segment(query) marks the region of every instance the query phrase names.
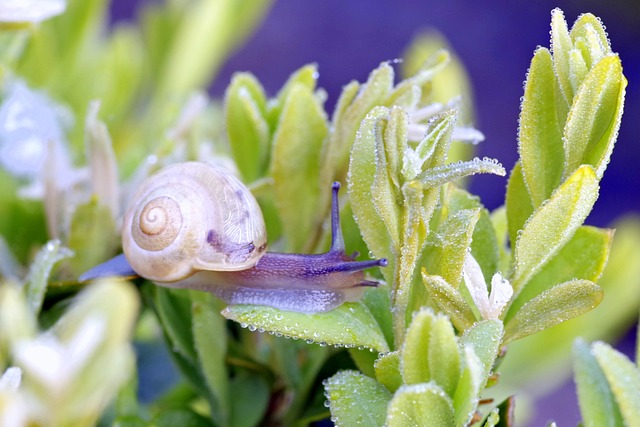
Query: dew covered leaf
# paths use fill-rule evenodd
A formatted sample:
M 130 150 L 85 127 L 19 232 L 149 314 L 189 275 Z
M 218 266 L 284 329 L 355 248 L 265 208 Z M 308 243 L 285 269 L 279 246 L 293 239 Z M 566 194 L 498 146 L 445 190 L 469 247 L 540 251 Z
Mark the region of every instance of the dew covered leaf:
M 474 351 L 472 346 L 468 345 L 461 346 L 461 356 L 462 368 L 456 391 L 453 399 L 453 403 L 455 410 L 455 426 L 467 425 L 477 407 L 479 394 L 483 383 L 483 364 Z
M 462 276 L 462 270 L 467 252 L 472 240 L 473 233 L 477 222 L 480 216 L 480 209 L 463 209 L 451 213 L 437 229 L 428 235 L 427 244 L 428 250 L 425 256 L 425 266 L 429 274 L 440 276 L 448 283 L 456 287 L 460 283 Z
M 391 392 L 394 392 L 403 384 L 400 363 L 400 354 L 398 350 L 390 353 L 381 354 L 374 364 L 375 378 Z
M 428 188 L 438 187 L 447 183 L 461 179 L 468 176 L 484 173 L 504 176 L 506 173 L 502 165 L 491 159 L 485 158 L 483 159 L 477 158 L 467 161 L 461 161 L 433 167 L 422 172 L 417 178 Z
M 574 279 L 583 279 L 596 282 L 602 273 L 607 262 L 614 231 L 610 229 L 603 229 L 587 226 L 581 226 L 567 243 L 529 282 L 510 306 L 509 313 L 514 313 L 526 302 L 557 284 Z M 505 319 L 511 318 L 508 314 Z
M 583 222 L 591 210 L 598 196 L 599 185 L 593 169 L 587 165 L 583 165 L 556 190 L 548 201 L 539 207 L 526 223 L 516 242 L 514 257 L 515 264 L 512 285 L 516 293 L 552 258 L 573 235 L 576 230 Z
M 222 312 L 223 316 L 254 329 L 262 330 L 297 339 L 302 339 L 321 344 L 326 344 L 334 346 L 365 347 L 380 352 L 388 352 L 389 348 L 384 335 L 372 314 L 364 303 L 360 302 L 342 304 L 337 308 L 327 312 L 312 314 L 285 311 L 266 306 L 236 305 L 226 307 Z
M 471 308 L 460 292 L 458 288 L 453 287 L 442 278 L 438 276 L 428 275 L 424 269 L 422 275 L 423 281 L 427 289 L 428 294 L 442 311 L 449 316 L 451 323 L 455 326 L 457 330 L 462 332 L 468 328 L 477 320 Z
M 583 54 L 588 67 L 590 68 L 601 59 L 605 55 L 611 53 L 608 37 L 602 23 L 597 17 L 590 13 L 584 13 L 579 17 L 571 28 L 570 35 L 572 41 L 576 47 L 580 47 L 581 44 L 585 43 L 587 52 Z
M 378 257 L 388 258 L 389 266 L 382 271 L 389 284 L 393 282 L 392 272 L 395 259 L 394 248 L 391 237 L 387 231 L 386 225 L 377 211 L 372 198 L 372 189 L 375 185 L 376 169 L 376 157 L 375 153 L 377 145 L 376 129 L 379 121 L 387 117 L 389 110 L 384 107 L 375 107 L 363 120 L 352 148 L 348 179 L 347 179 L 349 195 L 354 216 L 359 227 L 364 240 L 370 250 Z
M 430 310 L 426 309 L 422 309 L 414 314 L 413 318 L 407 330 L 401 354 L 401 366 L 404 383 L 409 384 L 426 383 L 432 379 L 429 362 L 429 357 L 431 340 L 430 340 L 433 324 L 438 317 Z
M 569 59 L 570 53 L 573 48 L 573 42 L 571 39 L 568 28 L 563 12 L 559 9 L 552 10 L 551 37 L 553 50 L 554 68 L 558 77 L 558 81 L 563 93 L 566 102 L 569 106 L 573 97 L 573 86 L 571 85 Z
M 453 396 L 455 392 L 460 374 L 460 356 L 458 352 L 458 341 L 451 323 L 446 317 L 441 316 L 436 318 L 431 327 L 431 332 L 429 340 L 429 351 L 428 356 L 429 370 L 431 374 L 431 379 L 443 389 L 449 396 Z
M 332 121 L 334 125 L 329 142 L 330 150 L 323 165 L 336 169 L 337 177 L 340 178 L 346 175 L 346 167 L 349 161 L 349 151 L 353 142 L 356 138 L 356 133 L 360 133 L 361 124 L 365 117 L 372 114 L 374 107 L 384 104 L 393 89 L 394 71 L 389 63 L 385 62 L 370 73 L 367 82 L 359 86 L 355 83 L 347 86 L 340 99 Z
M 503 342 L 506 343 L 546 329 L 590 311 L 600 303 L 604 295 L 600 287 L 587 280 L 572 280 L 555 286 L 532 299 L 521 307 L 506 324 Z
M 623 75 L 621 62 L 617 55 L 609 55 L 600 60 L 587 75 L 576 93 L 564 130 L 565 172 L 566 177 L 582 164 L 590 164 L 594 169 L 599 180 L 605 172 L 614 144 L 617 137 L 622 115 L 626 80 Z
M 299 82 L 293 85 L 289 90 L 280 115 L 280 120 L 273 138 L 271 173 L 273 177 L 275 199 L 287 244 L 287 250 L 291 252 L 304 250 L 308 236 L 313 235 L 312 229 L 316 226 L 315 221 L 317 215 L 320 190 L 319 186 L 320 164 L 319 159 L 323 144 L 328 132 L 325 114 L 311 90 Z
M 634 425 L 640 418 L 640 371 L 637 366 L 624 355 L 603 342 L 596 342 L 592 344 L 592 353 L 597 360 L 608 382 L 617 403 L 625 425 Z
M 424 138 L 420 141 L 415 150 L 415 155 L 419 161 L 412 168 L 406 157 L 403 163 L 403 174 L 406 180 L 411 180 L 420 176 L 423 170 L 428 170 L 443 165 L 447 158 L 447 154 L 451 145 L 453 131 L 458 119 L 458 114 L 456 110 L 449 110 L 441 115 L 432 123 L 430 123 L 427 133 Z
M 516 245 L 519 231 L 523 229 L 526 222 L 530 217 L 534 211 L 533 203 L 527 189 L 524 179 L 521 162 L 517 162 L 512 171 L 508 182 L 505 201 L 509 241 L 512 248 Z
M 377 122 L 375 142 L 375 174 L 371 191 L 371 197 L 376 210 L 385 225 L 395 247 L 400 247 L 400 209 L 397 203 L 401 187 L 399 180 L 402 158 L 407 145 L 407 128 L 409 120 L 408 116 L 404 109 L 395 107 L 388 111 L 388 118 L 382 118 Z
M 500 344 L 503 336 L 504 330 L 502 322 L 498 320 L 486 320 L 477 322 L 465 331 L 460 340 L 460 346 L 471 346 L 482 365 L 481 366 L 482 370 L 480 380 L 480 385 L 484 386 L 490 373 L 499 351 Z
M 355 371 L 341 371 L 324 382 L 326 396 L 329 400 L 332 420 L 336 426 L 344 426 L 363 425 L 375 427 L 384 425 L 388 402 L 391 398 L 391 394 L 384 386 L 373 379 Z
M 496 234 L 488 212 L 484 207 L 478 197 L 451 183 L 446 189 L 446 196 L 440 202 L 443 206 L 446 202 L 449 211 L 459 211 L 465 209 L 476 209 L 480 211 L 479 216 L 474 228 L 470 247 L 471 253 L 481 267 L 486 282 L 490 283 L 492 277 L 498 269 L 499 261 L 499 247 Z
M 581 413 L 585 427 L 611 427 L 623 425 L 620 411 L 605 375 L 590 347 L 587 343 L 579 339 L 574 342 L 573 351 L 575 379 L 578 399 Z
M 524 97 L 521 107 L 518 146 L 525 183 L 534 206 L 538 206 L 547 199 L 559 184 L 562 174 L 564 157 L 562 139 L 562 130 L 566 117 L 567 109 L 556 81 L 551 54 L 546 48 L 538 48 L 534 54 L 526 81 Z
M 397 390 L 389 404 L 386 425 L 390 427 L 404 427 L 408 426 L 423 427 L 442 427 L 455 426 L 454 419 L 454 412 L 453 403 L 450 397 L 439 387 L 433 383 L 420 383 L 422 384 L 404 385 Z

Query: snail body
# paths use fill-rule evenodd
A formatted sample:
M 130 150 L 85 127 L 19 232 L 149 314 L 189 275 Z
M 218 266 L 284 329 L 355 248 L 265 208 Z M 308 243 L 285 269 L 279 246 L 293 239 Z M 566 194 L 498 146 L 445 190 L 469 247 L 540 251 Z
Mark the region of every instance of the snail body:
M 245 304 L 266 305 L 285 310 L 312 313 L 328 311 L 345 302 L 359 300 L 366 286 L 376 286 L 376 282 L 364 280 L 363 270 L 373 267 L 386 265 L 386 260 L 356 261 L 345 253 L 339 221 L 338 195 L 339 183 L 333 185 L 331 220 L 332 226 L 332 241 L 330 250 L 322 254 L 293 254 L 266 252 L 267 241 L 264 222 L 258 203 L 248 189 L 236 178 L 223 169 L 201 162 L 188 162 L 174 165 L 164 169 L 143 183 L 125 213 L 122 235 L 124 254 L 96 267 L 83 275 L 81 280 L 118 275 L 137 275 L 150 280 L 160 286 L 193 289 L 211 292 L 229 304 Z

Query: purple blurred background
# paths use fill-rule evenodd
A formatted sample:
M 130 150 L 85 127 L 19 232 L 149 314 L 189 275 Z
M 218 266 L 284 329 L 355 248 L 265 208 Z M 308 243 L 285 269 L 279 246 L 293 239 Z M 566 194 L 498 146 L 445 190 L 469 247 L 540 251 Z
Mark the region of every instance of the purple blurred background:
M 277 0 L 266 20 L 244 46 L 230 58 L 211 87 L 212 94 L 220 98 L 234 71 L 250 71 L 256 75 L 270 94 L 274 94 L 292 72 L 304 64 L 314 62 L 320 66 L 319 86 L 327 90 L 329 97 L 326 108 L 332 109 L 342 86 L 354 79 L 365 81 L 370 71 L 382 61 L 398 58 L 411 40 L 420 30 L 435 28 L 447 38 L 467 68 L 474 88 L 478 127 L 487 137 L 477 148 L 477 155 L 495 157 L 509 170 L 517 159 L 516 140 L 520 98 L 523 93 L 523 82 L 534 50 L 538 45 L 549 46 L 550 13 L 553 8 L 561 7 L 570 26 L 580 13 L 591 12 L 603 19 L 614 49 L 621 56 L 625 74 L 631 83 L 627 88 L 625 112 L 617 146 L 603 180 L 600 198 L 587 222 L 599 226 L 608 226 L 625 212 L 640 212 L 640 167 L 640 149 L 635 145 L 640 135 L 640 96 L 637 83 L 640 79 L 640 2 L 633 0 L 622 1 L 572 0 L 521 2 L 494 0 L 480 2 L 456 0 L 442 1 L 325 0 L 319 1 Z M 544 413 L 531 425 L 542 425 L 554 418 L 560 425 L 576 425 L 579 419 L 573 386 L 569 383 L 560 394 L 549 397 L 541 405 Z M 492 209 L 503 203 L 506 180 L 498 177 L 482 176 L 472 181 L 471 190 L 480 195 L 487 208 Z M 141 1 L 113 0 L 113 21 L 135 19 L 135 11 Z M 620 345 L 629 355 L 632 351 L 634 337 Z

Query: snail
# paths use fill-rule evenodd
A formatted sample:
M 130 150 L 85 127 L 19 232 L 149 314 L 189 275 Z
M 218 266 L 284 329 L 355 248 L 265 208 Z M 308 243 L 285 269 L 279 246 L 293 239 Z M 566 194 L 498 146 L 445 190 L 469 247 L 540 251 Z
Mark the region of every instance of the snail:
M 211 292 L 230 305 L 241 304 L 265 305 L 284 310 L 311 313 L 328 311 L 348 301 L 357 301 L 367 286 L 376 286 L 377 282 L 365 280 L 363 270 L 378 266 L 387 266 L 386 259 L 358 261 L 346 254 L 339 219 L 338 194 L 340 184 L 336 181 L 332 187 L 331 230 L 332 234 L 330 251 L 320 254 L 297 254 L 268 252 L 265 225 L 259 205 L 249 190 L 236 178 L 224 169 L 202 162 L 187 162 L 169 166 L 145 181 L 134 197 L 124 216 L 122 236 L 123 254 L 93 268 L 80 277 L 81 281 L 112 276 L 140 276 L 161 286 L 192 289 Z

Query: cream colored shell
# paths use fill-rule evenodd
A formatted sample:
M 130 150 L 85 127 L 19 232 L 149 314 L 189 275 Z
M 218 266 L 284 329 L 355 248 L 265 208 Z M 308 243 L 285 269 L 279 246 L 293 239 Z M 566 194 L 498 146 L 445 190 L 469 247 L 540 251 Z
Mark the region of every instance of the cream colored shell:
M 200 270 L 225 271 L 237 271 L 252 267 L 266 251 L 266 231 L 261 211 L 257 202 L 249 190 L 235 177 L 223 169 L 201 162 L 188 162 L 167 167 L 144 182 L 132 200 L 125 214 L 122 236 L 123 250 L 129 263 L 138 274 L 148 279 L 161 282 L 172 282 L 186 278 Z

